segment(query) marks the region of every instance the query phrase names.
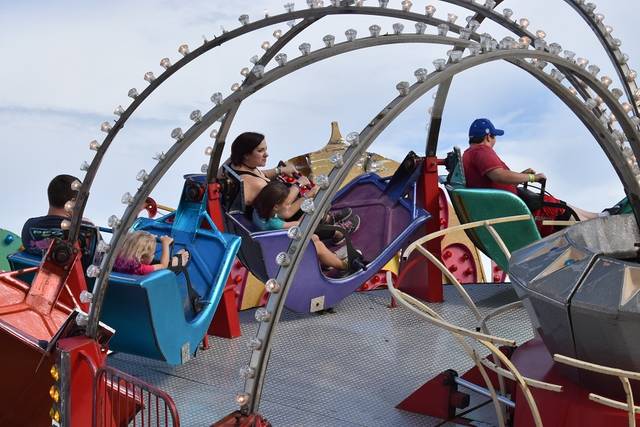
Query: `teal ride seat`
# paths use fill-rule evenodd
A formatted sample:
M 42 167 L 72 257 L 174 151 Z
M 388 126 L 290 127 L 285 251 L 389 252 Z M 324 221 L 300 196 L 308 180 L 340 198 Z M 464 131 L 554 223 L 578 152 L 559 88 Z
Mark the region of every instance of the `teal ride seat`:
M 476 189 L 466 188 L 461 152 L 458 147 L 454 147 L 454 151 L 447 154 L 446 166 L 449 173 L 443 183 L 449 195 L 452 204 L 461 224 L 498 218 L 520 215 L 529 215 L 531 219 L 497 224 L 493 226 L 511 253 L 541 238 L 530 211 L 524 202 L 516 195 L 507 191 L 492 189 Z M 482 226 L 465 230 L 467 235 L 477 248 L 490 258 L 504 271 L 508 271 L 508 260 L 492 236 L 486 228 Z

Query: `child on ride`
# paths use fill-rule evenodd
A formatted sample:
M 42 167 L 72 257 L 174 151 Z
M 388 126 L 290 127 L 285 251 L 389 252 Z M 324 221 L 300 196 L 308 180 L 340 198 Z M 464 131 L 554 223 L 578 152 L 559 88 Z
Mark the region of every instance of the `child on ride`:
M 159 263 L 152 264 L 155 255 L 156 247 L 156 237 L 152 234 L 145 231 L 134 231 L 128 233 L 125 237 L 124 242 L 117 256 L 113 266 L 114 271 L 123 273 L 139 275 L 145 275 L 157 270 L 168 268 L 169 266 L 174 267 L 187 264 L 189 253 L 185 251 L 180 251 L 177 256 L 170 258 L 170 246 L 173 241 L 173 237 L 165 236 L 160 237 L 162 248 L 161 258 Z
M 280 218 L 280 214 L 286 207 L 285 205 L 289 190 L 286 185 L 278 181 L 270 181 L 258 194 L 253 203 L 253 211 L 252 218 L 253 222 L 260 230 L 264 231 L 268 230 L 287 229 L 298 225 L 300 221 L 285 221 Z M 349 266 L 346 258 L 342 259 L 333 252 L 329 250 L 316 234 L 313 234 L 312 240 L 316 249 L 320 263 L 324 266 L 328 267 L 332 267 L 338 270 L 347 270 Z

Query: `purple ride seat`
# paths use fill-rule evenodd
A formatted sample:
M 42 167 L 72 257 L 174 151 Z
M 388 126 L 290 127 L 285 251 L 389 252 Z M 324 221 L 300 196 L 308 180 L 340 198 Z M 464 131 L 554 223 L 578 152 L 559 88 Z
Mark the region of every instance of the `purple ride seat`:
M 403 247 L 406 242 L 430 216 L 425 210 L 415 207 L 412 198 L 406 197 L 394 200 L 384 193 L 386 181 L 376 175 L 370 174 L 360 177 L 349 184 L 339 192 L 333 205 L 334 210 L 348 205 L 362 220 L 359 230 L 352 234 L 354 246 L 361 249 L 365 260 L 370 260 L 365 269 L 343 278 L 331 278 L 326 276 L 320 267 L 314 245 L 309 244 L 305 251 L 284 305 L 292 311 L 301 313 L 312 312 L 336 306 L 339 302 L 353 292 L 377 272 Z M 275 257 L 279 252 L 286 251 L 290 242 L 286 230 L 264 231 L 255 231 L 255 227 L 243 213 L 227 213 L 227 222 L 230 227 L 230 232 L 241 236 L 243 241 L 244 259 L 251 271 L 260 270 L 265 274 L 265 278 L 276 277 L 278 266 L 275 262 Z

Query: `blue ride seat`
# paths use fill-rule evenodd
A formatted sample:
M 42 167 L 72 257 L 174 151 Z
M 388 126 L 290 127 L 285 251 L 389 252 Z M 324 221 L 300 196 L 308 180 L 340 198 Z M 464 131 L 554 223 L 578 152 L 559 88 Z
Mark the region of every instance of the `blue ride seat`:
M 192 192 L 193 188 L 204 188 L 204 182 L 197 176 L 187 175 L 185 185 L 179 206 L 175 212 L 158 219 L 139 218 L 134 225 L 134 229 L 147 231 L 157 236 L 169 235 L 174 238 L 174 253 L 183 248 L 190 252 L 190 260 L 186 267 L 191 285 L 200 297 L 201 308 L 197 311 L 189 299 L 187 278 L 185 274 L 164 269 L 145 275 L 134 275 L 112 272 L 109 277 L 109 284 L 103 307 L 101 320 L 117 331 L 109 343 L 111 350 L 162 360 L 172 365 L 183 364 L 192 357 L 206 333 L 222 295 L 234 258 L 240 246 L 240 237 L 222 233 L 217 229 L 206 211 L 204 192 Z M 13 269 L 40 265 L 40 257 L 18 252 L 10 257 Z M 161 248 L 159 244 L 156 255 L 160 257 Z
M 354 213 L 361 217 L 361 228 L 351 236 L 354 246 L 362 251 L 366 264 L 365 268 L 341 278 L 328 277 L 321 268 L 314 245 L 309 243 L 304 253 L 293 283 L 288 292 L 285 306 L 293 311 L 301 313 L 313 312 L 333 307 L 377 273 L 409 240 L 430 217 L 429 213 L 416 204 L 416 179 L 420 174 L 422 161 L 410 162 L 411 170 L 401 169 L 391 179 L 372 174 L 361 175 L 341 189 L 333 200 L 332 209 L 340 209 L 347 206 L 352 208 Z M 238 256 L 245 266 L 262 282 L 276 276 L 278 266 L 275 261 L 276 254 L 287 250 L 290 242 L 286 230 L 258 231 L 246 214 L 242 187 L 242 178 L 227 166 L 223 166 L 223 205 L 227 230 L 242 237 L 242 245 Z

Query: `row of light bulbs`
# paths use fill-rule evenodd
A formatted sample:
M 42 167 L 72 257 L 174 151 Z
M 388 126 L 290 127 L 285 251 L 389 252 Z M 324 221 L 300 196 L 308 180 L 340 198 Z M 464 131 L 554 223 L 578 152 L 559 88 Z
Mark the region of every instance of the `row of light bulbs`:
M 577 4 L 598 23 L 602 25 L 605 15 L 595 12 L 596 7 L 595 3 L 576 0 Z M 480 24 L 471 17 L 467 17 L 468 27 L 460 30 L 461 38 L 468 39 Z M 536 33 L 535 47 L 542 50 L 546 48 L 545 32 L 539 29 Z M 331 0 L 332 6 L 350 5 L 363 6 L 363 1 L 345 1 Z M 326 47 L 333 47 L 336 38 L 332 35 L 327 35 L 322 39 Z M 178 47 L 178 52 L 184 57 L 191 53 L 188 44 L 183 44 Z M 279 53 L 274 60 L 281 66 L 287 63 L 287 54 Z M 449 30 L 448 25 L 443 23 L 438 26 L 438 34 L 445 37 Z M 172 65 L 170 59 L 166 57 L 161 59 L 160 66 L 167 71 Z M 144 80 L 151 84 L 156 78 L 152 70 L 144 73 Z M 345 32 L 348 41 L 354 41 L 357 35 L 357 30 L 350 29 Z M 637 71 L 629 70 L 625 76 L 628 82 L 633 82 L 637 77 Z M 307 0 L 308 6 L 312 8 L 324 6 L 324 2 L 316 0 Z M 401 2 L 402 11 L 410 11 L 413 4 L 410 0 L 405 0 Z M 264 74 L 264 66 L 256 65 L 252 71 L 258 78 Z M 381 28 L 377 25 L 372 25 L 369 29 L 372 37 L 379 36 Z M 436 7 L 428 4 L 425 8 L 425 14 L 431 18 L 435 13 Z M 303 55 L 309 54 L 311 45 L 307 43 L 303 43 L 299 47 Z M 487 0 L 481 5 L 488 9 L 493 10 L 496 4 L 495 0 Z M 416 33 L 423 34 L 427 25 L 419 21 L 416 25 Z M 101 131 L 108 133 L 112 130 L 111 124 L 106 121 L 101 124 Z M 401 34 L 404 28 L 404 24 L 396 23 L 393 28 L 395 34 Z M 522 47 L 528 47 L 531 41 L 526 37 L 521 37 L 518 43 Z M 172 131 L 172 137 L 179 140 L 183 136 L 179 127 Z M 250 16 L 243 14 L 238 18 L 242 25 L 248 25 Z M 450 24 L 454 24 L 459 17 L 452 13 L 448 13 L 447 20 Z M 502 14 L 509 21 L 513 15 L 513 10 L 505 8 Z M 521 27 L 526 29 L 529 25 L 529 19 L 522 18 L 517 22 Z M 128 91 L 128 96 L 134 99 L 140 95 L 135 87 Z M 493 40 L 485 37 L 484 44 L 481 35 L 481 47 L 491 49 L 492 47 L 485 44 L 494 42 Z M 90 144 L 90 149 L 97 151 L 102 146 L 94 139 Z M 115 115 L 120 116 L 126 111 L 120 104 L 114 111 Z M 294 3 L 289 2 L 284 6 L 286 11 L 290 13 L 294 10 Z M 626 64 L 628 60 L 628 55 L 620 53 L 620 64 Z M 613 39 L 612 47 L 619 49 L 622 43 L 619 39 Z M 379 6 L 385 9 L 388 5 L 388 0 L 379 0 Z M 275 30 L 273 36 L 279 39 L 282 35 L 282 30 Z M 270 43 L 266 41 L 262 43 L 262 48 L 266 50 L 270 49 Z M 231 88 L 233 92 L 241 88 L 238 83 L 234 83 Z M 88 170 L 88 163 L 84 162 L 80 168 L 84 171 Z M 605 30 L 609 34 L 614 30 L 611 26 L 606 26 Z M 243 67 L 242 74 L 246 76 L 250 71 Z M 550 51 L 554 54 L 554 43 L 548 46 Z M 512 43 L 513 39 L 508 37 L 502 40 Z M 472 54 L 475 47 L 472 47 Z
M 480 46 L 472 45 L 468 48 L 472 55 L 480 54 L 480 50 L 487 51 L 496 49 L 523 48 L 528 48 L 531 42 L 528 37 L 523 37 L 517 42 L 508 36 L 499 43 L 485 34 L 481 36 Z M 546 45 L 544 31 L 537 30 L 534 47 L 541 50 L 546 48 L 554 54 L 559 54 L 562 48 L 555 44 Z M 468 39 L 480 24 L 469 16 L 467 28 L 460 29 L 461 38 Z M 593 15 L 596 4 L 576 0 L 577 4 L 581 5 L 586 12 Z M 448 52 L 451 63 L 459 62 L 462 56 L 462 50 L 452 50 Z M 396 86 L 402 96 L 408 94 L 410 86 L 408 82 L 401 82 Z M 446 60 L 439 58 L 434 61 L 434 67 L 438 72 L 446 68 Z M 336 41 L 334 35 L 327 35 L 322 39 L 326 47 L 332 47 Z M 426 80 L 427 72 L 424 68 L 416 70 L 415 75 L 419 82 Z M 180 128 L 176 128 L 171 133 L 171 137 L 179 141 L 185 136 Z M 120 220 L 113 214 L 108 220 L 109 227 L 116 228 L 120 225 Z M 438 26 L 438 34 L 446 37 L 450 25 L 443 23 Z M 357 30 L 349 29 L 344 33 L 348 41 L 353 41 L 357 36 Z M 362 6 L 363 1 L 349 2 L 331 1 L 332 7 L 344 4 Z M 194 110 L 189 117 L 196 123 L 202 120 L 202 116 L 200 110 Z M 178 51 L 183 57 L 189 55 L 190 49 L 186 43 L 179 46 Z M 275 59 L 280 66 L 286 65 L 287 55 L 280 52 Z M 264 67 L 256 64 L 251 71 L 258 77 L 263 77 Z M 142 183 L 150 177 L 143 168 L 135 178 Z M 369 29 L 372 37 L 378 37 L 382 28 L 373 24 Z M 172 65 L 170 58 L 163 58 L 159 65 L 167 71 Z M 299 48 L 303 55 L 309 54 L 311 47 L 309 43 L 302 43 Z M 156 78 L 153 72 L 149 71 L 144 74 L 144 80 L 151 84 Z M 425 14 L 431 18 L 435 13 L 436 8 L 428 4 L 425 8 Z M 426 30 L 426 24 L 419 21 L 416 25 L 416 33 L 421 34 Z M 216 105 L 222 104 L 222 93 L 216 93 L 211 98 Z M 307 0 L 309 7 L 323 7 L 323 1 Z M 410 11 L 413 2 L 405 0 L 401 3 L 403 11 Z M 393 28 L 395 34 L 401 34 L 404 29 L 404 24 L 396 23 Z M 109 122 L 105 122 L 100 125 L 103 132 L 108 133 L 113 129 Z M 135 87 L 128 91 L 128 96 L 134 100 L 140 95 Z M 448 13 L 447 22 L 454 25 L 458 18 L 456 14 Z M 551 75 L 560 82 L 565 77 L 555 68 Z M 510 21 L 514 12 L 506 7 L 503 11 L 503 16 Z M 90 149 L 97 152 L 102 145 L 94 140 L 90 142 Z M 521 18 L 518 22 L 519 26 L 525 29 L 529 26 L 529 19 Z M 489 9 L 495 8 L 495 0 L 486 0 L 483 6 Z M 627 81 L 634 81 L 637 76 L 636 72 L 632 70 L 627 73 Z M 122 198 L 123 203 L 129 204 L 134 200 L 128 192 Z M 242 25 L 246 25 L 250 22 L 248 15 L 242 15 L 239 19 Z M 608 76 L 603 76 L 600 81 L 607 87 L 612 83 Z M 113 112 L 120 117 L 126 110 L 120 105 Z M 336 157 L 331 160 L 337 165 L 342 162 L 341 153 L 336 153 Z M 308 212 L 313 212 L 313 201 L 309 200 L 305 207 Z M 595 22 L 602 23 L 604 18 L 603 14 L 595 14 Z M 154 159 L 160 161 L 166 157 L 163 152 L 155 154 Z M 596 75 L 599 71 L 598 67 L 590 64 L 589 71 Z M 287 3 L 284 8 L 291 13 L 294 8 L 293 3 Z M 81 166 L 81 170 L 85 171 L 89 170 L 89 164 L 85 161 Z M 566 59 L 572 59 L 575 54 L 565 50 Z M 388 1 L 379 0 L 379 5 L 383 8 L 387 7 Z M 282 35 L 281 30 L 277 30 L 272 34 L 279 39 Z M 621 42 L 614 38 L 613 46 L 619 49 Z M 262 48 L 266 50 L 270 48 L 270 42 L 263 42 Z M 235 82 L 231 89 L 236 92 L 241 86 Z M 626 112 L 633 108 L 626 102 L 623 106 Z M 623 64 L 628 61 L 628 55 L 621 54 Z M 99 273 L 99 267 L 92 266 L 92 274 Z M 286 264 L 287 258 L 279 254 L 280 261 Z M 244 68 L 241 73 L 246 77 L 250 71 Z M 606 32 L 610 33 L 614 30 L 607 25 Z M 636 95 L 636 99 L 640 99 L 640 90 Z M 213 129 L 212 135 L 213 139 L 217 130 Z M 577 61 L 581 66 L 580 57 Z M 584 65 L 589 61 L 583 60 Z
M 505 37 L 497 46 L 493 43 L 489 44 L 485 43 L 484 51 L 499 49 L 528 48 L 531 42 L 525 38 L 521 38 L 519 44 L 511 37 Z M 543 41 L 546 34 L 542 31 L 538 31 L 535 48 L 539 50 L 546 50 L 555 55 L 559 55 L 562 51 L 562 47 L 556 43 L 548 45 Z M 629 147 L 624 147 L 623 152 L 635 174 L 640 176 L 640 171 L 632 151 Z M 258 322 L 267 322 L 272 319 L 272 315 L 267 308 L 262 307 L 256 310 L 255 317 Z M 587 67 L 588 59 L 578 58 L 577 62 L 582 68 L 587 68 L 592 75 L 597 76 L 600 70 L 597 66 L 592 64 Z M 281 267 L 288 267 L 291 261 L 288 252 L 281 252 L 276 257 L 276 262 Z M 246 379 L 255 377 L 256 369 L 248 364 L 239 369 L 241 376 Z M 269 279 L 265 285 L 266 291 L 270 293 L 279 293 L 281 286 L 275 279 Z M 236 402 L 241 406 L 247 404 L 251 396 L 245 392 L 236 394 Z M 452 50 L 448 52 L 451 63 L 459 62 L 462 56 L 462 50 Z M 406 82 L 401 82 L 396 86 L 402 96 L 407 96 L 410 90 L 410 84 Z M 428 76 L 427 69 L 421 68 L 414 73 L 419 82 L 424 82 Z M 340 167 L 343 163 L 342 153 L 338 152 L 332 156 L 331 161 L 335 167 Z M 253 338 L 248 345 L 251 350 L 259 350 L 263 343 L 257 338 Z M 446 68 L 446 60 L 441 58 L 433 61 L 437 72 Z M 560 71 L 554 68 L 549 74 L 557 81 L 562 82 L 565 77 Z M 302 209 L 307 213 L 312 213 L 314 209 L 313 200 L 305 200 Z M 301 234 L 297 226 L 289 230 L 288 234 L 291 239 L 299 239 Z M 600 81 L 603 86 L 608 89 L 612 82 L 611 78 L 607 76 L 602 76 Z M 356 35 L 355 30 L 347 30 L 346 36 L 348 41 L 354 40 Z M 576 53 L 569 51 L 564 51 L 565 59 L 572 61 Z M 618 99 L 622 96 L 622 91 L 618 89 L 611 89 L 612 94 Z M 440 35 L 446 35 L 448 28 L 444 28 L 445 24 L 440 24 L 439 31 Z M 537 61 L 536 65 L 543 70 L 547 64 L 544 61 Z M 630 104 L 624 102 L 623 107 L 626 112 L 632 111 Z M 329 48 L 332 44 L 334 39 L 329 38 L 324 42 Z M 528 26 L 528 20 L 522 19 L 519 24 L 524 27 Z M 399 25 L 394 27 L 396 34 L 401 33 L 402 29 Z M 614 135 L 618 136 L 623 135 L 620 131 L 614 131 Z M 640 120 L 634 116 L 636 125 L 640 124 Z M 590 98 L 587 103 L 595 102 L 594 98 Z M 480 50 L 471 49 L 476 55 Z M 360 137 L 357 133 L 350 137 Z M 574 88 L 572 93 L 577 94 Z
M 347 149 L 344 153 L 339 151 L 332 154 L 329 159 L 335 171 L 344 165 L 344 155 L 358 146 L 360 142 L 360 134 L 357 132 L 352 132 L 346 135 L 345 141 L 348 145 Z M 263 323 L 270 322 L 273 318 L 273 314 L 265 307 L 261 307 L 256 310 L 254 316 L 257 322 Z M 282 286 L 275 278 L 270 278 L 265 283 L 265 290 L 269 295 L 278 294 L 282 291 Z M 283 252 L 277 253 L 275 261 L 280 268 L 288 268 L 291 264 L 291 258 L 288 252 Z M 241 377 L 246 380 L 255 377 L 257 369 L 249 364 L 241 367 L 239 371 Z M 308 198 L 304 200 L 301 206 L 301 210 L 307 214 L 313 214 L 316 208 L 313 199 Z M 299 226 L 295 226 L 288 229 L 287 234 L 288 238 L 294 241 L 299 241 L 302 237 L 302 232 Z M 322 190 L 326 190 L 330 184 L 329 176 L 324 175 L 316 175 L 315 182 Z M 263 343 L 259 338 L 255 337 L 248 342 L 247 346 L 250 351 L 258 351 L 262 349 Z M 244 406 L 249 402 L 250 394 L 244 392 L 236 393 L 236 403 L 240 406 Z
M 485 33 L 481 37 L 480 49 L 486 50 L 494 50 L 498 47 L 503 49 L 513 47 L 527 48 L 532 41 L 527 37 L 523 37 L 517 42 L 511 37 L 505 37 L 497 47 L 496 41 Z M 577 4 L 581 6 L 587 13 L 592 15 L 597 23 L 602 23 L 604 19 L 604 14 L 594 14 L 596 7 L 594 3 L 576 0 Z M 480 24 L 471 17 L 467 17 L 468 27 L 460 29 L 460 37 L 467 40 Z M 547 48 L 544 31 L 538 29 L 534 46 L 541 50 Z M 256 64 L 251 71 L 258 79 L 264 75 L 264 66 Z M 334 35 L 327 35 L 322 38 L 326 47 L 334 47 L 335 39 Z M 280 67 L 287 63 L 287 54 L 280 53 L 274 58 Z M 458 62 L 461 57 L 462 53 L 456 50 L 448 52 L 451 62 Z M 348 41 L 353 41 L 357 36 L 357 30 L 349 29 L 344 33 Z M 183 57 L 189 55 L 190 51 L 188 44 L 179 45 L 178 51 Z M 448 24 L 442 24 L 438 25 L 438 34 L 445 37 L 449 30 Z M 381 28 L 377 25 L 372 25 L 369 29 L 372 37 L 379 37 Z M 309 54 L 311 47 L 309 43 L 303 43 L 298 47 L 303 55 Z M 166 70 L 172 66 L 170 58 L 161 58 L 160 66 Z M 562 49 L 557 43 L 553 43 L 548 46 L 548 50 L 556 55 Z M 144 80 L 151 84 L 156 79 L 153 72 L 149 71 L 144 74 Z M 179 140 L 184 136 L 180 128 L 176 128 L 171 133 L 172 138 Z M 637 74 L 636 70 L 629 70 L 626 75 L 627 81 L 631 82 L 635 81 Z M 404 25 L 396 22 L 393 26 L 394 34 L 401 34 L 404 29 Z M 437 9 L 432 5 L 426 5 L 425 15 L 432 17 Z M 416 24 L 416 33 L 421 34 L 426 30 L 427 24 L 420 22 Z M 333 7 L 346 3 L 362 7 L 362 2 L 349 2 L 331 1 Z M 112 125 L 106 121 L 101 124 L 101 131 L 108 133 L 112 130 Z M 403 11 L 411 11 L 412 1 L 405 0 L 401 3 Z M 309 7 L 323 7 L 323 1 L 307 0 Z M 446 64 L 440 58 L 433 62 L 437 70 L 442 70 Z M 102 145 L 93 139 L 90 143 L 90 149 L 97 152 Z M 198 109 L 191 113 L 191 119 L 197 122 L 201 120 L 201 115 Z M 451 24 L 455 24 L 458 16 L 449 12 L 446 20 Z M 494 0 L 486 0 L 483 5 L 487 9 L 493 9 L 496 4 Z M 502 13 L 506 19 L 511 19 L 513 13 L 512 9 L 505 8 Z M 128 91 L 128 96 L 134 99 L 140 95 L 135 87 Z M 522 18 L 517 22 L 521 27 L 527 28 L 529 24 L 528 18 Z M 248 15 L 242 15 L 239 19 L 242 25 L 246 25 L 250 22 Z M 115 115 L 120 116 L 126 111 L 120 104 L 114 111 Z M 218 106 L 222 99 L 222 95 L 218 93 L 211 97 Z M 468 48 L 473 55 L 480 53 L 477 46 L 473 45 Z M 294 3 L 287 3 L 284 8 L 289 12 L 293 12 Z M 141 170 L 138 176 L 142 182 L 149 176 Z M 90 165 L 86 161 L 81 164 L 81 170 L 88 171 Z M 621 63 L 625 64 L 628 60 L 628 55 L 621 53 Z M 275 30 L 273 36 L 279 39 L 282 35 L 282 30 Z M 241 88 L 240 84 L 234 83 L 231 87 L 232 91 L 236 91 Z M 266 41 L 262 43 L 262 48 L 266 50 L 270 49 L 270 43 Z M 383 8 L 387 8 L 388 2 L 380 0 L 379 5 Z M 240 72 L 245 76 L 249 75 L 249 70 L 245 67 Z M 163 152 L 153 157 L 157 160 L 162 160 Z M 616 38 L 613 45 L 619 48 L 621 42 Z M 603 77 L 603 83 L 610 82 L 610 78 Z M 636 91 L 636 100 L 640 99 L 640 91 Z M 605 30 L 610 33 L 614 30 L 609 26 Z M 569 51 L 564 51 L 568 55 L 576 55 Z M 257 56 L 251 59 L 257 63 Z

